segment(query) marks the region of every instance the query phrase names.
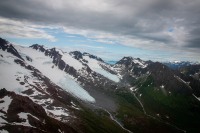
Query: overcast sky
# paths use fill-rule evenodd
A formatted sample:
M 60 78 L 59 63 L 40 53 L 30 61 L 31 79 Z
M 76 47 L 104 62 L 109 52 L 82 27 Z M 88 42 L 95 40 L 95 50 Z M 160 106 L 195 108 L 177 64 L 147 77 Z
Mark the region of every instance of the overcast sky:
M 29 45 L 36 43 L 63 48 L 67 50 L 78 50 L 90 52 L 99 56 L 107 60 L 116 60 L 128 55 L 145 59 L 164 61 L 171 60 L 183 60 L 200 61 L 200 0 L 0 0 L 0 36 L 16 44 Z

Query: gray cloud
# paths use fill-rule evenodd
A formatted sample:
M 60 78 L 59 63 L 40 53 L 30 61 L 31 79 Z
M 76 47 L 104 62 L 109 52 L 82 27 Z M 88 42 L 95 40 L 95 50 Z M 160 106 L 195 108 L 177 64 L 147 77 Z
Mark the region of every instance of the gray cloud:
M 5 0 L 0 2 L 0 16 L 11 19 L 18 20 L 23 20 L 38 24 L 47 25 L 56 25 L 88 31 L 96 31 L 102 33 L 108 33 L 114 35 L 107 40 L 106 35 L 103 37 L 93 37 L 99 41 L 103 39 L 106 41 L 114 40 L 122 35 L 122 39 L 121 43 L 128 46 L 139 47 L 144 44 L 142 47 L 151 47 L 162 48 L 166 46 L 182 49 L 186 51 L 190 48 L 200 49 L 200 35 L 199 37 L 200 29 L 200 0 L 126 0 L 81 0 L 77 1 L 65 0 L 17 0 Z

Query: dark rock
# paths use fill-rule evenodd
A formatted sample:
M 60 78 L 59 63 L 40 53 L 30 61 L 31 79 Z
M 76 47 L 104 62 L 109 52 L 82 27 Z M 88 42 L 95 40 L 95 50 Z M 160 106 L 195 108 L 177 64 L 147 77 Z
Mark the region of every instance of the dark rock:
M 73 55 L 74 58 L 78 60 L 83 59 L 82 53 L 79 51 L 75 51 L 71 52 L 68 54 Z
M 24 82 L 20 82 L 21 86 L 22 85 L 26 84 Z
M 42 52 L 45 52 L 45 49 L 43 45 L 35 44 L 31 45 L 33 46 L 29 46 L 34 49 L 39 50 Z
M 10 43 L 4 39 L 0 38 L 0 50 L 1 48 L 4 52 L 7 48 L 9 46 L 6 44 Z
M 64 69 L 66 65 L 64 61 L 62 60 L 60 60 L 58 65 L 59 69 L 63 70 Z
M 94 55 L 84 52 L 83 55 L 88 55 L 90 58 L 95 59 L 99 61 L 104 62 L 102 59 Z
M 4 50 L 2 51 L 8 50 L 6 51 L 21 59 L 24 60 L 19 54 L 17 50 L 14 48 L 12 44 L 9 44 L 9 42 L 1 38 L 0 39 L 0 49 Z
M 26 59 L 31 62 L 32 62 L 32 59 L 30 57 L 26 56 Z
M 178 93 L 186 94 L 187 95 L 192 93 L 192 90 L 184 83 L 179 80 L 176 76 L 176 72 L 170 69 L 166 66 L 158 62 L 157 62 L 150 64 L 148 67 L 148 68 L 151 73 L 152 78 L 153 76 L 154 83 L 156 86 L 157 87 L 161 87 L 159 86 L 164 85 L 165 87 L 165 89 L 167 89 L 173 92 Z

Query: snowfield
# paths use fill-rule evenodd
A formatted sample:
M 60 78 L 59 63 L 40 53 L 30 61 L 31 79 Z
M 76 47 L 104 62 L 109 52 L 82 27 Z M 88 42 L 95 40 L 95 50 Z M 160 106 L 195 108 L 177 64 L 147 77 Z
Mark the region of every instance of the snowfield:
M 120 80 L 118 76 L 110 73 L 102 68 L 99 63 L 101 63 L 95 59 L 90 58 L 90 57 L 86 55 L 82 57 L 89 62 L 88 63 L 87 65 L 94 71 L 98 73 L 111 80 L 115 82 L 119 82 Z
M 95 102 L 95 99 L 85 90 L 77 83 L 73 77 L 67 74 L 63 71 L 54 66 L 53 62 L 52 64 L 53 59 L 49 57 L 44 55 L 44 53 L 38 51 L 33 49 L 19 46 L 16 46 L 16 48 L 20 54 L 21 55 L 30 57 L 32 60 L 32 62 L 28 61 L 25 61 L 29 64 L 33 66 L 37 69 L 44 75 L 49 78 L 52 82 L 59 86 L 74 96 L 84 101 L 91 102 Z M 64 59 L 69 59 L 68 57 Z M 67 63 L 71 61 L 66 62 Z M 81 64 L 80 61 L 79 63 Z M 66 57 L 65 55 L 64 57 Z M 73 60 L 75 60 L 74 58 Z
M 65 52 L 65 53 L 61 50 L 60 49 L 56 49 L 57 53 L 58 51 L 61 56 L 62 54 L 62 58 L 61 59 L 67 64 L 72 67 L 76 69 L 77 71 L 82 69 L 84 67 L 81 62 L 80 62 L 72 57 L 69 53 Z
M 14 62 L 15 61 L 13 60 L 18 58 L 13 55 L 4 51 L 0 50 L 0 54 L 4 56 L 2 57 L 0 56 L 0 88 L 6 88 L 6 90 L 11 91 L 13 91 L 18 94 L 27 89 L 23 85 L 19 84 L 20 83 L 16 80 L 21 80 L 23 81 L 24 76 L 31 76 L 31 75 L 30 71 L 25 69 L 19 65 Z

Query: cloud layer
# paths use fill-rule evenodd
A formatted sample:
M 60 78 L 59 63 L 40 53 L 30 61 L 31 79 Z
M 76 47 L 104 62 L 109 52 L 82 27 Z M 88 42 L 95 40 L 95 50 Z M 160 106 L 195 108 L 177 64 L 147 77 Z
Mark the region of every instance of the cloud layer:
M 123 0 L 50 0 L 6 0 L 0 2 L 0 16 L 2 17 L 0 20 L 0 26 L 1 34 L 3 33 L 13 34 L 20 37 L 46 38 L 52 41 L 56 41 L 56 38 L 46 32 L 41 28 L 37 27 L 42 25 L 59 27 L 67 33 L 74 34 L 79 34 L 97 41 L 109 44 L 117 44 L 148 49 L 170 50 L 187 52 L 200 57 L 197 50 L 200 50 L 200 0 Z M 38 36 L 33 36 L 33 33 L 37 33 Z M 7 28 L 9 24 L 13 27 Z M 35 25 L 36 27 L 30 26 L 31 25 Z M 25 28 L 21 28 L 24 26 L 25 24 Z

